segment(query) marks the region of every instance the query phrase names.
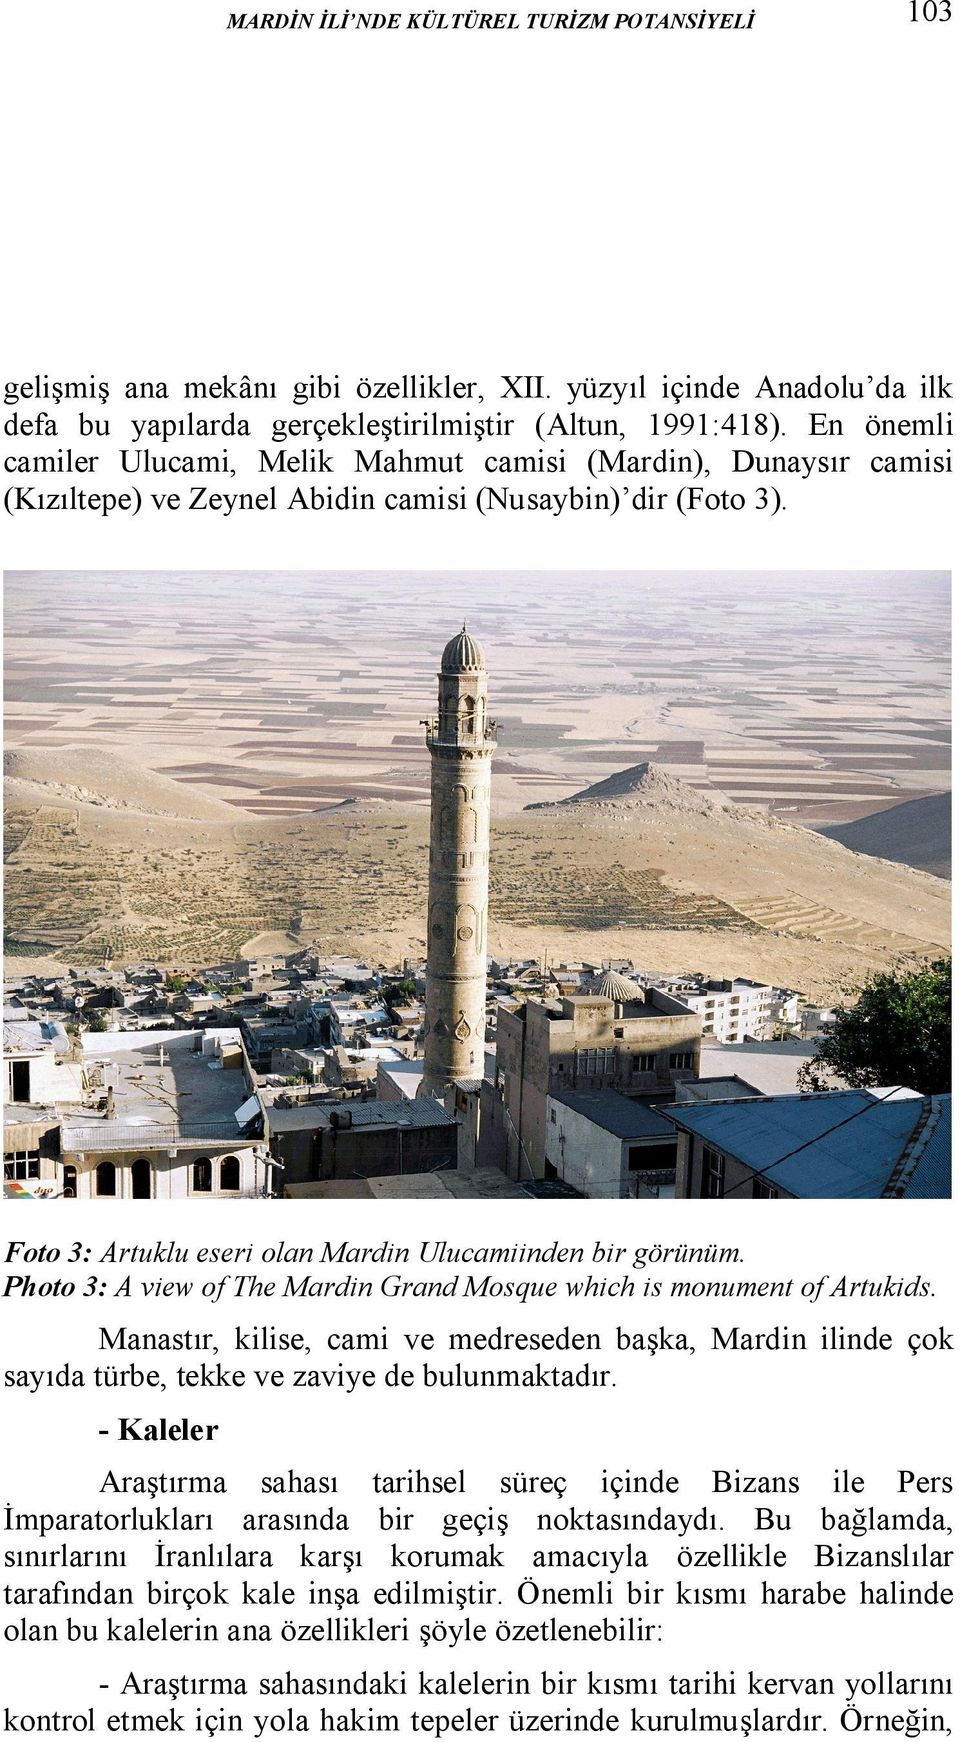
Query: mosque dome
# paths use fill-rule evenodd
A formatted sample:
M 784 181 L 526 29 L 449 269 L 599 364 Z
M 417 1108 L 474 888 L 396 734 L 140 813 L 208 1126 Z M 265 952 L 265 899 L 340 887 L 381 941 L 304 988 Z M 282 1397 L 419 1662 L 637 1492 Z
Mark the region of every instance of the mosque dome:
M 441 672 L 448 674 L 485 670 L 485 660 L 483 650 L 478 641 L 468 633 L 465 624 L 462 629 L 444 648 L 441 661 Z
M 625 1003 L 642 998 L 643 994 L 638 984 L 611 970 L 607 970 L 599 978 L 593 988 L 593 995 L 611 1000 L 616 1003 Z

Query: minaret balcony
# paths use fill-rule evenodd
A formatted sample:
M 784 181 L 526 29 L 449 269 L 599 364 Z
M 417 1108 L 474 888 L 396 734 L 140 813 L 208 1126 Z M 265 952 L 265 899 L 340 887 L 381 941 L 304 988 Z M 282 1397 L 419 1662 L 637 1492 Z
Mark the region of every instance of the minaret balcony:
M 461 748 L 468 749 L 497 744 L 498 722 L 489 720 L 479 729 L 463 720 L 459 722 L 434 717 L 420 721 L 426 732 L 426 741 L 428 748 Z

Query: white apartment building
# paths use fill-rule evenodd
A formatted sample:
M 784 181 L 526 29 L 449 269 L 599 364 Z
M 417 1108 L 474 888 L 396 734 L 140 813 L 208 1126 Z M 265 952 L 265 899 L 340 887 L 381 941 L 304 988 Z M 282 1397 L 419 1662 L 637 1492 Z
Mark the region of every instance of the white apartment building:
M 775 1023 L 775 1003 L 779 1005 L 781 995 L 771 986 L 740 978 L 731 980 L 701 981 L 682 987 L 671 986 L 672 993 L 689 1009 L 701 1017 L 704 1035 L 725 1043 L 739 1043 L 748 1038 L 763 1040 L 773 1038 Z

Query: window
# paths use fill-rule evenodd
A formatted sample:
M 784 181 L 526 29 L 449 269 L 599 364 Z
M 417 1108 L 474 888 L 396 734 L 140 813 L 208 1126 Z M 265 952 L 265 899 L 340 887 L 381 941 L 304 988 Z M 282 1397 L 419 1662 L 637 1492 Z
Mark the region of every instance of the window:
M 634 1072 L 645 1072 L 654 1071 L 656 1064 L 656 1053 L 637 1053 L 632 1056 L 632 1068 Z
M 614 1059 L 613 1048 L 586 1048 L 579 1055 L 579 1068 L 589 1076 L 600 1076 L 610 1073 L 614 1067 Z
M 21 1181 L 29 1179 L 38 1179 L 40 1175 L 40 1164 L 39 1151 L 33 1152 L 15 1152 L 4 1161 L 4 1179 L 13 1180 Z
M 753 1199 L 775 1199 L 777 1195 L 775 1188 L 767 1181 L 759 1176 L 755 1176 L 753 1182 L 752 1193 Z
M 220 1163 L 220 1191 L 225 1192 L 240 1192 L 240 1163 L 238 1157 L 231 1155 L 223 1158 Z
M 150 1163 L 148 1158 L 142 1157 L 133 1161 L 131 1169 L 131 1176 L 132 1198 L 137 1199 L 150 1199 L 152 1195 L 152 1172 Z
M 694 1051 L 671 1052 L 669 1059 L 670 1068 L 676 1070 L 688 1070 L 694 1068 Z
M 551 1108 L 550 1113 L 550 1121 L 552 1124 L 556 1124 L 556 1110 L 553 1108 Z
M 725 1159 L 720 1153 L 704 1145 L 702 1156 L 701 1197 L 718 1199 L 724 1195 Z
M 193 1191 L 197 1193 L 202 1192 L 208 1193 L 212 1191 L 212 1162 L 207 1158 L 199 1158 L 193 1164 L 193 1176 L 192 1181 Z
M 115 1164 L 110 1161 L 103 1161 L 96 1167 L 96 1196 L 116 1197 L 116 1171 Z

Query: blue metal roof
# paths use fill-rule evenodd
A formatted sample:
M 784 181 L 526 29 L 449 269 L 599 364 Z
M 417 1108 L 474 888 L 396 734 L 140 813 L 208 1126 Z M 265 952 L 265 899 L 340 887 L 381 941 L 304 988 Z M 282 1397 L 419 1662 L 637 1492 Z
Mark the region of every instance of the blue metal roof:
M 900 1192 L 894 1190 L 893 1194 L 909 1199 L 949 1199 L 951 1195 L 951 1096 L 931 1097 L 930 1117 L 924 1130 L 915 1141 L 915 1148 L 919 1153 L 915 1161 L 909 1157 L 903 1169 L 904 1186 Z
M 875 1198 L 883 1195 L 898 1164 L 903 1163 L 904 1186 L 899 1196 L 949 1197 L 950 1097 L 935 1097 L 932 1103 L 916 1098 L 884 1101 L 862 1091 L 834 1091 L 823 1094 L 799 1095 L 671 1107 L 668 1115 L 677 1125 L 764 1176 L 770 1183 L 799 1198 Z M 908 1157 L 915 1143 L 921 1152 L 912 1170 Z

